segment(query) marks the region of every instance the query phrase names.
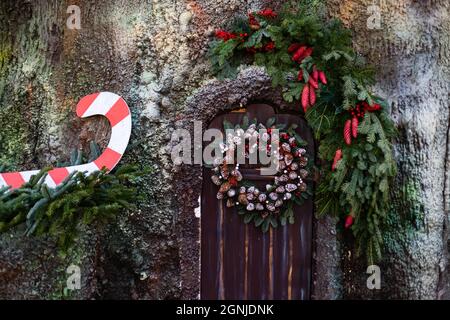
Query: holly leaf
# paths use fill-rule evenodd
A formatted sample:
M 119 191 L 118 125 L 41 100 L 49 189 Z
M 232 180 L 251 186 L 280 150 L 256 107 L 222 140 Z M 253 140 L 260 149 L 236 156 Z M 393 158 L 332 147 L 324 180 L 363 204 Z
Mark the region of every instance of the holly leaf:
M 232 123 L 227 120 L 224 120 L 223 122 L 223 126 L 225 130 L 234 129 L 234 127 Z
M 256 214 L 253 213 L 245 215 L 244 219 L 244 223 L 246 224 L 250 223 L 253 219 L 255 215 Z
M 261 46 L 261 42 L 262 40 L 263 34 L 262 30 L 258 30 L 250 36 L 243 46 L 245 48 L 249 48 L 253 47 L 257 48 Z
M 266 123 L 266 128 L 268 128 L 272 127 L 272 126 L 275 122 L 275 117 L 272 117 L 268 119 Z
M 277 228 L 278 227 L 278 223 L 276 219 L 272 217 L 270 219 L 270 224 L 271 224 L 273 228 Z
M 264 220 L 261 216 L 257 216 L 254 220 L 255 227 L 257 227 L 261 226 L 261 225 L 264 221 Z
M 300 83 L 289 83 L 289 88 L 284 94 L 283 92 L 283 97 L 285 100 L 286 101 L 290 103 L 294 101 L 295 100 L 299 100 L 303 88 L 304 87 L 298 84 Z
M 242 129 L 247 130 L 249 126 L 249 119 L 247 115 L 246 114 L 243 118 L 242 123 Z
M 265 219 L 262 225 L 262 232 L 265 233 L 269 230 L 269 228 L 270 224 L 269 219 Z

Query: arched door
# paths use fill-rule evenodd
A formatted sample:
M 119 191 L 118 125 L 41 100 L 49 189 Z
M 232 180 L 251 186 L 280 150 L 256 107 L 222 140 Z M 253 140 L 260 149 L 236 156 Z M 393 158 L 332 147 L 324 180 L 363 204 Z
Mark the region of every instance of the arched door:
M 294 206 L 295 216 L 295 224 L 282 226 L 264 233 L 252 224 L 244 224 L 235 207 L 227 208 L 223 200 L 216 199 L 217 187 L 211 181 L 212 170 L 204 167 L 201 210 L 201 299 L 255 299 L 259 300 L 272 299 L 299 299 L 304 300 L 310 298 L 311 267 L 313 200 L 311 196 L 302 206 Z M 255 118 L 261 123 L 265 123 L 270 118 L 275 117 L 276 123 L 297 124 L 297 131 L 308 144 L 306 148 L 310 158 L 314 156 L 315 149 L 312 133 L 304 119 L 296 115 L 284 114 L 276 114 L 271 106 L 264 104 L 254 104 L 241 111 L 218 116 L 212 122 L 209 127 L 224 130 L 223 125 L 224 119 L 234 124 L 241 123 L 246 114 L 251 120 Z M 246 180 L 250 181 L 259 188 L 264 189 L 265 185 L 273 181 L 273 177 L 261 176 L 256 168 L 241 168 L 241 172 Z

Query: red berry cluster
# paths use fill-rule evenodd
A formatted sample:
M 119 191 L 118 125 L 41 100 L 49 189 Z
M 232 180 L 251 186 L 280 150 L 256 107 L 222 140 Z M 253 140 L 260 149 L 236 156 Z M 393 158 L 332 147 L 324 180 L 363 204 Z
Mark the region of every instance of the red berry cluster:
M 360 103 L 358 103 L 355 108 L 354 108 L 350 110 L 349 111 L 353 119 L 353 117 L 363 118 L 365 113 L 365 110 L 362 104 Z
M 275 43 L 272 41 L 271 41 L 264 46 L 264 50 L 268 52 L 271 51 L 273 51 L 275 48 Z
M 220 39 L 221 39 L 226 42 L 227 41 L 231 39 L 233 39 L 237 37 L 236 34 L 222 30 L 218 30 L 215 32 L 215 36 Z
M 252 30 L 256 30 L 260 29 L 260 25 L 254 14 L 250 12 L 249 14 L 248 12 L 248 20 L 250 27 Z
M 258 12 L 257 11 L 257 15 L 267 18 L 274 18 L 278 15 L 272 9 L 268 8 L 265 9 Z
M 343 134 L 345 143 L 350 146 L 352 138 L 357 138 L 358 130 L 359 120 L 363 118 L 366 112 L 374 112 L 380 110 L 381 106 L 378 104 L 369 105 L 366 101 L 364 101 L 357 104 L 353 109 L 349 110 L 350 115 L 351 113 L 352 118 L 346 121 L 344 127 L 344 132 Z
M 316 92 L 319 88 L 319 81 L 326 86 L 327 80 L 325 73 L 323 71 L 317 70 L 316 66 L 313 66 L 313 71 L 309 76 L 304 87 L 303 86 L 301 101 L 303 109 L 305 113 L 309 107 L 314 105 L 316 102 Z M 314 49 L 312 47 L 308 47 L 299 43 L 292 43 L 288 48 L 288 53 L 292 54 L 292 60 L 300 64 L 302 63 L 304 59 L 312 55 Z M 297 77 L 297 81 L 302 81 L 306 79 L 305 78 L 302 70 L 300 70 Z

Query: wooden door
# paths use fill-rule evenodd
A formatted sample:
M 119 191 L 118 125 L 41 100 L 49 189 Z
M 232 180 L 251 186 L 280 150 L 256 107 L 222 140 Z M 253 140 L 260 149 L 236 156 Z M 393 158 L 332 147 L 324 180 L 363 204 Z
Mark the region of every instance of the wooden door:
M 212 170 L 204 167 L 201 209 L 201 299 L 235 299 L 239 300 L 252 299 L 260 300 L 271 299 L 296 299 L 305 300 L 310 298 L 311 266 L 313 199 L 309 198 L 301 207 L 295 205 L 295 224 L 282 226 L 264 233 L 252 224 L 246 225 L 238 214 L 235 207 L 227 208 L 223 200 L 216 200 L 217 188 L 211 181 Z M 257 118 L 259 123 L 266 123 L 267 119 L 275 117 L 277 123 L 298 124 L 297 131 L 308 144 L 307 151 L 310 158 L 314 156 L 315 148 L 312 134 L 305 120 L 299 116 L 287 114 L 276 114 L 271 106 L 264 104 L 249 105 L 245 112 L 234 112 L 216 117 L 208 127 L 223 130 L 223 123 L 225 119 L 234 124 L 240 123 L 246 114 L 251 119 Z M 264 189 L 265 185 L 272 182 L 273 178 L 260 175 L 258 169 L 241 167 L 241 172 L 246 180 L 252 181 L 258 188 Z

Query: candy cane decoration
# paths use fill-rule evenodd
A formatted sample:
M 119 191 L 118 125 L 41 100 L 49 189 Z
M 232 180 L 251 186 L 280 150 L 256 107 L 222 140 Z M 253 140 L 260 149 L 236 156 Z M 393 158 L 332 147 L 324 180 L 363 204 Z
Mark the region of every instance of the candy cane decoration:
M 97 115 L 102 115 L 109 119 L 112 130 L 110 141 L 105 151 L 94 161 L 86 164 L 53 169 L 48 172 L 45 182 L 49 187 L 53 188 L 61 184 L 68 175 L 74 171 L 90 173 L 103 169 L 105 167 L 110 171 L 118 164 L 127 147 L 131 133 L 131 116 L 129 108 L 123 98 L 116 94 L 108 92 L 102 92 L 89 95 L 81 99 L 77 105 L 76 112 L 78 117 L 85 118 Z M 7 186 L 13 188 L 18 188 L 30 180 L 32 176 L 37 174 L 40 170 L 4 173 L 0 173 L 0 188 Z

